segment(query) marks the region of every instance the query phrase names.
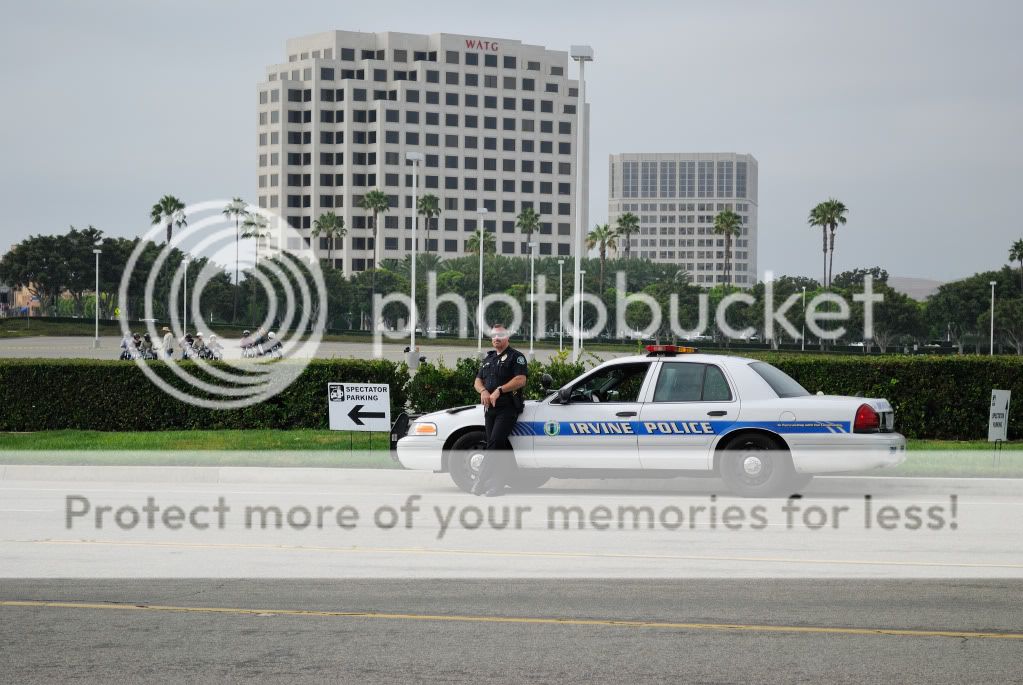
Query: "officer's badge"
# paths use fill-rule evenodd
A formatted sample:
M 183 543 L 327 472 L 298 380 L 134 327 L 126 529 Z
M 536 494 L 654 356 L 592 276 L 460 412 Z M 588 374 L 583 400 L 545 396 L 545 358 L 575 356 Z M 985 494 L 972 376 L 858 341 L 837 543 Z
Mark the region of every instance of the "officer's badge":
M 550 420 L 552 421 L 547 421 L 544 425 L 544 431 L 546 435 L 551 436 L 557 436 L 560 432 L 560 424 L 556 421 Z
M 520 364 L 525 364 L 526 362 L 525 358 L 524 357 L 520 355 L 517 359 L 517 363 Z
M 507 357 L 507 354 L 504 355 L 500 357 L 500 359 L 501 362 L 505 361 Z

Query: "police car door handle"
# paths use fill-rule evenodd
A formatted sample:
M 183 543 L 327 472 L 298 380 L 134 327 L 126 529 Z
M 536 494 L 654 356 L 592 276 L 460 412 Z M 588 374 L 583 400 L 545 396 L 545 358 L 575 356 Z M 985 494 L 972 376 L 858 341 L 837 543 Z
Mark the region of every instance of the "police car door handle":
M 714 417 L 721 416 L 725 416 L 728 412 L 724 410 L 713 410 L 715 411 L 711 411 L 706 415 Z
M 615 413 L 617 417 L 633 417 L 637 415 L 637 412 L 633 411 L 622 411 L 622 412 Z

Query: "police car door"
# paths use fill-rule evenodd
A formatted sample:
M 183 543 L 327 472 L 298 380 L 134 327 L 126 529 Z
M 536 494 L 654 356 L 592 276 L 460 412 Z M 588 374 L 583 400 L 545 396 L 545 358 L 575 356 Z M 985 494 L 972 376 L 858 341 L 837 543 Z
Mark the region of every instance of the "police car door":
M 735 421 L 739 412 L 739 401 L 722 369 L 713 363 L 665 360 L 659 364 L 656 381 L 641 410 L 638 432 L 638 452 L 642 469 L 679 469 L 710 470 L 713 465 L 711 446 L 716 437 Z
M 534 450 L 535 466 L 546 468 L 640 469 L 635 428 L 641 405 L 640 401 L 648 385 L 652 363 L 644 361 L 614 364 L 602 367 L 570 384 L 571 393 L 569 402 L 562 402 L 557 395 L 539 405 L 533 419 Z

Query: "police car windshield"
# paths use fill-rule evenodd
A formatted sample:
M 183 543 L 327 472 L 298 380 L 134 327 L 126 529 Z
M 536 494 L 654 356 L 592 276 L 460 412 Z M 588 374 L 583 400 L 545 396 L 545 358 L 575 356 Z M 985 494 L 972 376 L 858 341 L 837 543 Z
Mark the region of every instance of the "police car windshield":
M 755 372 L 762 377 L 780 398 L 785 398 L 807 396 L 811 394 L 797 382 L 781 370 L 765 362 L 754 362 L 749 365 Z

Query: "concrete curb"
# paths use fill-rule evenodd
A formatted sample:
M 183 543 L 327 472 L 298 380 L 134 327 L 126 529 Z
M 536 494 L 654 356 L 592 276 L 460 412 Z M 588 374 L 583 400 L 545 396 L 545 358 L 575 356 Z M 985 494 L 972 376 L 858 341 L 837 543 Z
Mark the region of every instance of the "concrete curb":
M 454 488 L 448 475 L 415 471 L 348 468 L 143 466 L 80 466 L 4 465 L 0 468 L 0 482 L 92 482 L 193 484 L 304 484 L 329 486 L 368 479 L 411 490 L 424 487 Z M 826 496 L 833 493 L 847 496 L 851 490 L 865 494 L 884 495 L 934 494 L 936 487 L 951 494 L 968 497 L 971 493 L 1019 498 L 1023 493 L 1023 479 L 971 478 L 929 478 L 870 476 L 820 476 L 805 490 L 808 496 Z M 728 494 L 719 478 L 680 478 L 668 479 L 553 479 L 542 489 L 547 492 L 592 490 L 644 492 L 709 495 L 715 493 Z

